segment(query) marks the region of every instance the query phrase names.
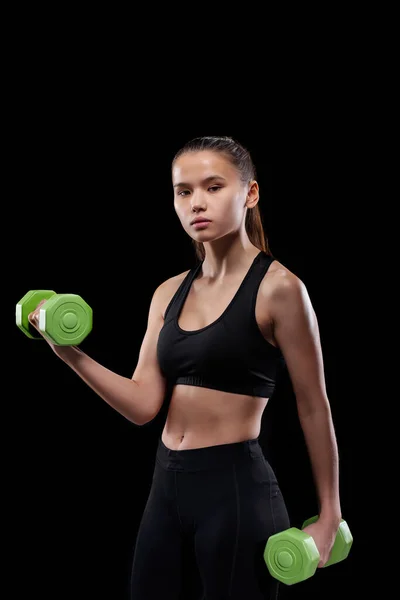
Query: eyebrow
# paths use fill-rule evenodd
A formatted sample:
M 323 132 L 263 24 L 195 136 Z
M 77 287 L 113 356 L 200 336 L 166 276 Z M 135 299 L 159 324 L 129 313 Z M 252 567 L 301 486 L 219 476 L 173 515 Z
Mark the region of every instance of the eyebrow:
M 227 181 L 226 180 L 223 176 L 216 175 L 213 175 L 206 178 L 201 182 L 204 183 L 208 183 L 213 180 L 217 180 L 216 179 Z M 190 187 L 190 183 L 180 182 L 176 184 L 175 183 L 173 187 Z

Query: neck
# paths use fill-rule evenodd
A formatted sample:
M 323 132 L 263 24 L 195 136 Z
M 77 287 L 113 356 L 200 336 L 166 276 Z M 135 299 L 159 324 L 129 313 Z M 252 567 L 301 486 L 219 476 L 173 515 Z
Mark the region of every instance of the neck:
M 226 277 L 233 276 L 247 270 L 260 251 L 257 247 L 250 243 L 245 246 L 241 245 L 231 246 L 227 251 L 223 252 L 209 247 L 205 249 L 206 254 L 202 266 L 202 277 L 214 281 L 222 280 Z

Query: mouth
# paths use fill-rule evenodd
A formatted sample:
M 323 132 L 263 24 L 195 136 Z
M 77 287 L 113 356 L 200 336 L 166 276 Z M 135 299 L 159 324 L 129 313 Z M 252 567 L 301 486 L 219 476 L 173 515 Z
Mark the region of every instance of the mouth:
M 200 220 L 196 220 L 191 222 L 191 225 L 195 225 L 205 223 L 207 223 L 212 222 L 208 219 L 202 219 Z

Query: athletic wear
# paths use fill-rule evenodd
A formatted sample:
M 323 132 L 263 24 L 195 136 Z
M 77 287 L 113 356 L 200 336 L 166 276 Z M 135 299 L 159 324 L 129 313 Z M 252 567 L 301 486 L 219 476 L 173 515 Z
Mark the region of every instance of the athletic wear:
M 150 492 L 137 533 L 131 581 L 131 599 L 137 600 L 276 600 L 279 583 L 269 573 L 263 554 L 269 536 L 291 526 L 283 497 L 275 475 L 269 463 L 264 457 L 257 438 L 241 442 L 186 450 L 172 450 L 166 447 L 160 437 L 157 450 L 154 473 Z
M 274 259 L 261 250 L 252 263 L 233 299 L 219 318 L 208 326 L 192 331 L 184 331 L 178 324 L 179 316 L 192 284 L 201 271 L 203 261 L 190 270 L 169 303 L 165 313 L 165 320 L 159 336 L 157 350 L 159 365 L 164 375 L 171 383 L 204 387 L 229 392 L 270 398 L 274 390 L 277 376 L 284 363 L 282 352 L 264 338 L 256 321 L 255 312 L 257 294 L 261 281 Z

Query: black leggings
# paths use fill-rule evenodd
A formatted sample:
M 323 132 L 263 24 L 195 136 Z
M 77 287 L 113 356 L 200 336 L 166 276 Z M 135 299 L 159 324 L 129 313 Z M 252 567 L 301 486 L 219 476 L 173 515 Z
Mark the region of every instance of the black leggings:
M 263 556 L 268 536 L 290 527 L 289 516 L 275 474 L 263 454 L 258 438 L 240 442 L 187 450 L 170 450 L 159 438 L 153 478 L 148 500 L 141 519 L 134 552 L 131 583 L 131 600 L 275 600 L 278 596 L 278 582 L 269 575 Z M 197 588 L 188 593 L 183 584 L 185 573 L 190 572 L 195 583 L 198 575 Z

